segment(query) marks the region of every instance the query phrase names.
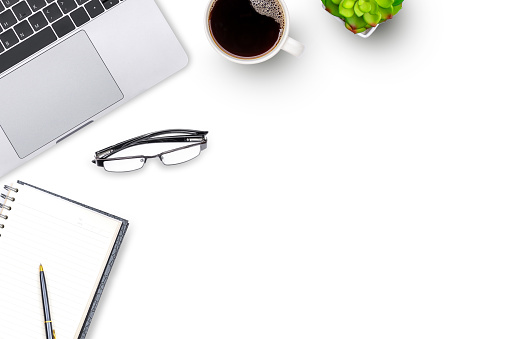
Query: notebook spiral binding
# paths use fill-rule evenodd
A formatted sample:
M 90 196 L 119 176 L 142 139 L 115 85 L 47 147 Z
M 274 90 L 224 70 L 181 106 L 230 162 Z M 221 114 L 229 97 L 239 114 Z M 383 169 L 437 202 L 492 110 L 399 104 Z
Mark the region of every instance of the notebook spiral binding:
M 1 199 L 8 200 L 12 202 L 15 201 L 15 198 L 2 193 L 3 194 L 0 194 Z M 4 189 L 7 191 L 11 191 L 17 193 L 18 191 L 18 189 L 7 185 L 4 185 Z M 8 211 L 12 209 L 13 208 L 9 206 L 2 203 L 0 203 L 0 209 L 4 209 Z M 8 216 L 0 213 L 0 218 L 4 219 L 4 220 L 8 219 Z M 0 224 L 0 229 L 2 229 L 6 226 L 4 224 Z M 1 233 L 0 235 L 1 237 Z

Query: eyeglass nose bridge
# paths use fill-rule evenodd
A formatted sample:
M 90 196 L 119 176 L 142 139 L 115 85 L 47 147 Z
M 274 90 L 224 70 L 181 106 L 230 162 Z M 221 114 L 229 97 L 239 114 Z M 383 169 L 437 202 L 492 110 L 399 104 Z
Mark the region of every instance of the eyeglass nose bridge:
M 161 155 L 154 155 L 152 156 L 143 156 L 145 157 L 141 158 L 141 161 L 145 163 L 146 164 L 148 159 L 158 158 L 162 161 L 161 157 L 159 156 Z
M 166 154 L 170 153 L 172 152 L 165 152 L 163 153 L 151 156 L 143 156 L 145 157 L 140 159 L 146 164 L 148 159 L 158 158 L 162 164 L 165 164 L 163 158 Z

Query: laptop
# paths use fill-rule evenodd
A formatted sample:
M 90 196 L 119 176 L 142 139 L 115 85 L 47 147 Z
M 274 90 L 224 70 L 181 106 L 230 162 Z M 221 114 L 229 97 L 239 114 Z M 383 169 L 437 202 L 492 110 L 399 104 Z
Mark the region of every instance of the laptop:
M 88 126 L 101 117 L 186 66 L 189 59 L 162 14 L 153 0 L 0 0 L 0 177 L 81 129 Z

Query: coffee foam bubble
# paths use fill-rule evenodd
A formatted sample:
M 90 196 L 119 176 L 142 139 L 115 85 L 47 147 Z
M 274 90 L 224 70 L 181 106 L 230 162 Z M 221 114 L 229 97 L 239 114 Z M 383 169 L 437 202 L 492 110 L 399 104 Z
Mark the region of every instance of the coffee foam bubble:
M 249 0 L 252 6 L 256 12 L 262 15 L 267 16 L 275 20 L 280 26 L 283 29 L 285 25 L 284 12 L 282 5 L 276 0 Z

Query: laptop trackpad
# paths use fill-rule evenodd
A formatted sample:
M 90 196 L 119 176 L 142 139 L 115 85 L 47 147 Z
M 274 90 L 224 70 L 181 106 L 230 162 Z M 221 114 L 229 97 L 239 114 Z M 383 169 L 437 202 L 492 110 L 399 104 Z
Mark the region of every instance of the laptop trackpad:
M 85 32 L 81 31 L 18 69 L 7 75 L 0 82 L 0 125 L 16 151 L 19 157 L 23 158 L 45 145 L 63 136 L 69 131 L 110 106 L 122 99 L 123 95 L 100 57 Z

